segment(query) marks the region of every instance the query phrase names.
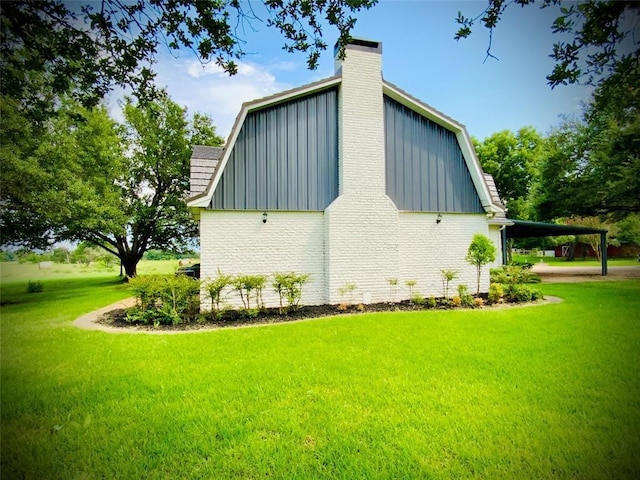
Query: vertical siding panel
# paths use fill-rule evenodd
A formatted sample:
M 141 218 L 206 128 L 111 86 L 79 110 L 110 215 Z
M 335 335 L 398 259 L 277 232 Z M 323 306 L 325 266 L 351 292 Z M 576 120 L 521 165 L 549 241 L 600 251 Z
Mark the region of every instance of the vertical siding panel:
M 297 199 L 296 206 L 300 209 L 305 210 L 309 210 L 309 198 L 306 191 L 308 171 L 308 139 L 306 127 L 308 115 L 307 110 L 307 102 L 299 102 L 298 107 L 298 118 L 295 126 L 297 134 L 298 142 L 295 146 L 295 160 L 297 167 L 297 175 L 295 179 L 295 187 Z
M 211 207 L 226 209 L 251 209 L 324 210 L 338 195 L 338 120 L 337 87 L 329 90 L 249 113 L 241 127 L 222 176 L 212 198 Z
M 401 210 L 478 213 L 483 211 L 479 198 L 454 133 L 385 96 L 385 128 L 386 186 L 387 194 Z

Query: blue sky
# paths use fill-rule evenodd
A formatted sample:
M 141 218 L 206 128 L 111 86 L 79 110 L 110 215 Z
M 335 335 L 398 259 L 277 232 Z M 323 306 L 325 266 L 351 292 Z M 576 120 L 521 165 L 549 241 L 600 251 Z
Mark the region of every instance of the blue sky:
M 492 52 L 499 60 L 485 59 L 489 39 L 487 30 L 478 25 L 470 38 L 456 42 L 453 38 L 457 29 L 455 18 L 459 10 L 468 17 L 478 15 L 487 4 L 483 1 L 383 1 L 371 9 L 360 13 L 352 35 L 381 41 L 383 45 L 383 72 L 384 78 L 449 116 L 466 125 L 470 134 L 481 139 L 505 128 L 514 131 L 525 125 L 532 125 L 543 134 L 561 121 L 560 115 L 580 115 L 582 102 L 587 99 L 591 90 L 587 87 L 573 85 L 556 87 L 553 91 L 547 84 L 545 77 L 552 69 L 553 63 L 549 56 L 556 38 L 549 29 L 557 10 L 541 9 L 536 5 L 523 8 L 511 6 L 494 33 Z M 308 83 L 333 74 L 333 49 L 329 48 L 323 55 L 317 70 L 308 71 L 305 54 L 290 54 L 282 50 L 283 38 L 263 22 L 255 21 L 245 28 L 247 42 L 243 47 L 248 54 L 241 60 L 238 76 L 230 77 L 213 65 L 202 67 L 192 55 L 185 53 L 176 58 L 164 53 L 158 59 L 157 69 L 159 83 L 166 86 L 173 99 L 193 112 L 198 111 L 211 115 L 221 135 L 227 136 L 242 102 Z M 332 48 L 337 36 L 336 30 L 326 29 L 323 36 Z M 266 13 L 261 3 L 254 3 L 255 13 L 265 21 Z

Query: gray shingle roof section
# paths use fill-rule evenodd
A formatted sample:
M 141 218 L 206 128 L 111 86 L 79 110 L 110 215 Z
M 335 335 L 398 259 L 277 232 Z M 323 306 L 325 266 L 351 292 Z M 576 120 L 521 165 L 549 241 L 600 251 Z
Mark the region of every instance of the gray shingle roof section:
M 484 177 L 490 193 L 492 202 L 495 205 L 501 208 L 504 208 L 504 204 L 502 202 L 493 177 L 493 176 L 484 172 Z
M 192 147 L 192 154 L 190 164 L 190 192 L 191 196 L 204 192 L 215 170 L 216 166 L 221 158 L 224 150 L 224 147 L 203 146 L 197 145 Z

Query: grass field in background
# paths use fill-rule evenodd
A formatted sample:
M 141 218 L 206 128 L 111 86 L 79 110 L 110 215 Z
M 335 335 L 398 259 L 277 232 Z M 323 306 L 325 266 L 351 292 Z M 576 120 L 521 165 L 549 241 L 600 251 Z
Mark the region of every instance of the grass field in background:
M 87 277 L 78 279 L 44 280 L 44 293 L 26 294 L 21 283 L 2 284 L 1 333 L 1 470 L 3 478 L 71 479 L 76 478 L 367 478 L 640 478 L 640 332 L 637 313 L 640 309 L 640 281 L 540 285 L 546 294 L 563 297 L 564 303 L 521 308 L 362 314 L 286 324 L 175 335 L 133 335 L 81 330 L 71 325 L 75 317 L 130 295 L 116 278 Z
M 540 257 L 533 255 L 520 255 L 514 254 L 512 259 L 516 262 L 525 262 L 534 264 L 539 263 L 543 263 L 550 264 L 554 266 L 584 267 L 591 266 L 597 267 L 601 266 L 600 260 L 592 259 L 586 260 L 577 258 L 573 261 L 568 261 L 562 257 Z M 640 266 L 640 264 L 637 260 L 637 258 L 608 258 L 608 266 Z
M 105 267 L 98 265 L 63 264 L 53 263 L 50 269 L 40 269 L 38 264 L 21 264 L 17 262 L 2 262 L 0 265 L 0 281 L 3 283 L 37 281 L 52 279 L 83 278 L 95 277 L 110 278 L 119 274 L 119 264 L 109 267 Z M 156 260 L 152 261 L 142 260 L 138 265 L 138 274 L 167 274 L 174 273 L 179 265 L 178 260 Z M 198 263 L 199 260 L 192 260 L 192 263 Z

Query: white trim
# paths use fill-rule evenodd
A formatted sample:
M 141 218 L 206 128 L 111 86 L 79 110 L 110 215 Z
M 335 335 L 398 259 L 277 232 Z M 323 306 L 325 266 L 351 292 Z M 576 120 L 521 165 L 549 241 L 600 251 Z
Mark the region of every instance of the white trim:
M 248 102 L 243 103 L 241 110 L 236 118 L 229 137 L 225 143 L 225 147 L 223 155 L 217 165 L 211 180 L 204 191 L 197 196 L 187 200 L 187 206 L 191 208 L 206 208 L 210 203 L 230 156 L 242 126 L 248 113 L 317 91 L 326 89 L 338 84 L 342 81 L 341 77 L 334 76 L 324 80 L 267 97 Z

